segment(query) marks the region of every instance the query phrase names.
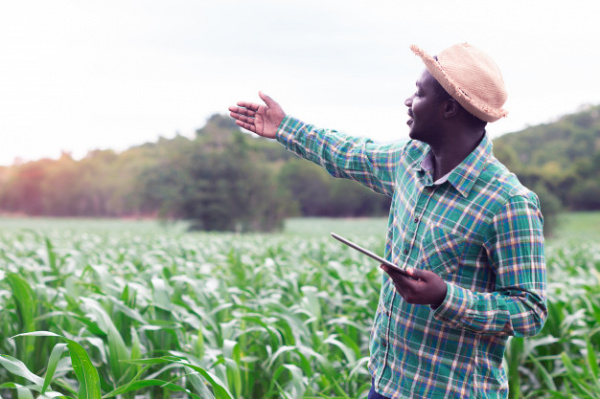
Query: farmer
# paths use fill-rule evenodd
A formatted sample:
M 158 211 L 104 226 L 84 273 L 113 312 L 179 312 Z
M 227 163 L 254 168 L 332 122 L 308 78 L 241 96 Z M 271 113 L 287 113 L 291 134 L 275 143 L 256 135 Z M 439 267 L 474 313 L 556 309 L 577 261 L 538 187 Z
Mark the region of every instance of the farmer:
M 538 198 L 529 190 L 493 156 L 491 139 L 486 135 L 486 125 L 508 115 L 503 108 L 507 95 L 499 69 L 491 58 L 479 49 L 466 43 L 451 46 L 433 57 L 414 45 L 410 49 L 423 60 L 426 67 L 416 82 L 416 92 L 406 99 L 410 140 L 389 144 L 375 144 L 369 139 L 353 137 L 332 130 L 320 129 L 285 114 L 279 104 L 262 93 L 258 93 L 266 105 L 244 102 L 229 108 L 238 125 L 263 137 L 274 138 L 291 151 L 326 168 L 332 176 L 356 180 L 375 191 L 392 197 L 385 252 L 386 259 L 407 268 L 411 278 L 382 265 L 385 274 L 371 336 L 369 369 L 372 375 L 371 398 L 507 398 L 508 384 L 502 361 L 508 336 L 522 337 L 536 335 L 541 329 L 547 316 L 543 224 Z

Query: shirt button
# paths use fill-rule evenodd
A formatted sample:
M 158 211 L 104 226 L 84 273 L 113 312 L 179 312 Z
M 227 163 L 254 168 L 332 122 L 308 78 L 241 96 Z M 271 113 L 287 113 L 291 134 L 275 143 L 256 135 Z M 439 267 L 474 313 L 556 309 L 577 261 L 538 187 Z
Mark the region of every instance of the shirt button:
M 415 218 L 414 221 L 414 223 L 418 223 L 419 219 L 417 218 Z
M 409 252 L 408 249 L 404 249 L 403 252 L 406 256 Z

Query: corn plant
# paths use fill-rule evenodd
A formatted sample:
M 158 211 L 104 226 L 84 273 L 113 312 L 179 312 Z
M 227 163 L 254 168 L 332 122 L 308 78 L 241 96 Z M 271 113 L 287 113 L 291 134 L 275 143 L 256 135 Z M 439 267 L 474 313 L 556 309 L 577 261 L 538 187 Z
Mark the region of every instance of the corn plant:
M 373 264 L 331 240 L 252 235 L 185 234 L 180 232 L 132 231 L 81 232 L 65 230 L 41 232 L 18 229 L 1 235 L 0 258 L 4 271 L 0 277 L 0 304 L 3 333 L 0 342 L 0 394 L 9 397 L 76 397 L 165 398 L 178 397 L 201 398 L 357 397 L 366 393 L 370 381 L 366 367 L 370 327 L 377 302 L 381 275 Z M 383 237 L 366 242 L 379 250 L 383 245 Z
M 311 234 L 248 235 L 188 233 L 176 226 L 167 227 L 145 224 L 49 221 L 36 230 L 14 226 L 0 231 L 0 397 L 5 398 L 288 398 L 365 398 L 371 382 L 367 369 L 369 333 L 379 294 L 382 273 L 370 260 L 325 236 L 313 233 L 321 229 L 314 220 Z M 511 339 L 506 354 L 511 398 L 600 398 L 600 381 L 597 354 L 600 347 L 600 246 L 592 242 L 555 243 L 548 246 L 549 316 L 541 335 L 526 339 Z M 345 226 L 343 232 L 376 252 L 382 252 L 384 238 L 366 230 L 352 232 Z

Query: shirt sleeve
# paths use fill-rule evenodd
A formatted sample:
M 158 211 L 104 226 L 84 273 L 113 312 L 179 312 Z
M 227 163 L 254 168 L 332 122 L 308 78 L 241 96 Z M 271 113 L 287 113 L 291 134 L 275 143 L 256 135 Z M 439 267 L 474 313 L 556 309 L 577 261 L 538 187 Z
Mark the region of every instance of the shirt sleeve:
M 404 143 L 378 144 L 373 143 L 370 139 L 348 136 L 335 130 L 319 129 L 310 124 L 306 124 L 297 119 L 286 116 L 280 125 L 275 138 L 289 150 L 310 161 L 322 166 L 334 177 L 353 179 L 379 193 L 392 196 L 394 189 L 394 174 L 404 148 Z
M 522 196 L 518 196 L 511 199 L 493 219 L 487 234 L 485 246 L 492 267 L 496 275 L 494 292 L 484 293 L 475 292 L 447 282 L 448 291 L 445 300 L 434 312 L 434 318 L 449 323 L 455 327 L 467 329 L 477 333 L 507 335 L 523 337 L 536 335 L 542 328 L 547 316 L 546 295 L 546 279 L 542 217 L 537 200 Z

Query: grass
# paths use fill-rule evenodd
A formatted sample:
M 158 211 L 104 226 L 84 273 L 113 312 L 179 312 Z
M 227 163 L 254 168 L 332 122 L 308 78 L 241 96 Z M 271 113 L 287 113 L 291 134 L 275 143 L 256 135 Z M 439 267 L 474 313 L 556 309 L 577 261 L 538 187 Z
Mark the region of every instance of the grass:
M 373 237 L 384 239 L 387 229 L 387 218 L 361 218 L 357 219 L 345 218 L 296 218 L 288 219 L 285 223 L 284 230 L 285 234 L 303 237 L 322 237 L 329 236 L 332 231 L 343 235 L 349 235 L 360 238 Z
M 387 218 L 362 218 L 356 219 L 314 218 L 287 219 L 284 229 L 285 234 L 302 237 L 328 237 L 330 232 L 337 232 L 343 235 L 348 235 L 361 238 L 372 237 L 385 238 L 387 223 Z M 552 237 L 548 238 L 548 244 L 553 245 L 564 243 L 600 242 L 600 212 L 568 212 L 559 215 L 557 227 Z
M 111 232 L 118 231 L 175 234 L 184 233 L 187 227 L 187 223 L 179 222 L 162 223 L 151 220 L 95 219 L 23 218 L 0 218 L 0 231 L 31 229 L 37 231 L 49 232 L 63 230 L 86 232 Z M 293 218 L 286 220 L 282 234 L 291 236 L 311 238 L 329 236 L 329 232 L 335 232 L 356 237 L 385 237 L 388 218 Z M 570 212 L 559 215 L 557 228 L 554 236 L 549 239 L 549 243 L 587 241 L 600 241 L 600 212 Z
M 578 212 L 574 213 L 564 213 L 559 215 L 558 220 L 558 224 L 555 235 L 550 239 L 550 243 L 556 243 L 560 242 L 573 243 L 585 241 L 600 242 L 600 212 Z

